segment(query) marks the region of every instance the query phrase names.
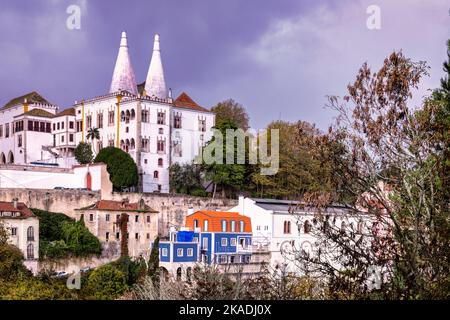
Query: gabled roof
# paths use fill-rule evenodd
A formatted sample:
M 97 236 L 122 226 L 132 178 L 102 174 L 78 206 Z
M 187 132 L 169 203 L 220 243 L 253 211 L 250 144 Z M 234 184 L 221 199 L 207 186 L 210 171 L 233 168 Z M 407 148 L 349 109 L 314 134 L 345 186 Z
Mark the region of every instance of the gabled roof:
M 87 207 L 82 208 L 77 210 L 94 210 L 107 211 L 138 212 L 144 212 L 157 213 L 159 212 L 144 204 L 144 206 L 140 208 L 139 203 L 132 203 L 124 201 L 101 200 L 94 204 Z
M 26 116 L 30 116 L 48 118 L 54 118 L 55 116 L 55 115 L 49 112 L 38 108 L 35 108 L 25 113 L 15 116 L 14 118 L 26 115 Z
M 22 216 L 18 217 L 6 217 L 9 218 L 21 218 L 36 217 L 33 213 L 24 203 L 20 202 L 17 203 L 17 208 L 15 207 L 13 202 L 6 202 L 0 201 L 0 212 L 20 212 Z
M 211 112 L 208 110 L 198 105 L 189 95 L 184 92 L 174 101 L 174 106 L 184 108 L 192 109 L 205 112 Z
M 38 103 L 43 104 L 47 104 L 51 105 L 51 103 L 50 103 L 38 93 L 34 91 L 32 92 L 24 95 L 13 99 L 11 100 L 2 107 L 1 110 L 4 110 L 13 107 L 17 105 L 23 104 L 25 99 L 26 99 L 29 104 Z
M 69 108 L 64 110 L 59 113 L 56 114 L 55 117 L 66 116 L 75 116 L 75 108 L 71 107 L 73 108 Z

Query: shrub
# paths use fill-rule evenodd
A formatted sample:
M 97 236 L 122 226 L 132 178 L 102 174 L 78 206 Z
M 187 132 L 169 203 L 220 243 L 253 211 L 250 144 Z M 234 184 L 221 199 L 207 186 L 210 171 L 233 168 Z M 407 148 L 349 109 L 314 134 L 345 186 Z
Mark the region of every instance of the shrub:
M 115 268 L 112 264 L 108 264 L 98 268 L 92 272 L 89 276 L 86 289 L 89 294 L 89 298 L 93 299 L 108 300 L 114 299 L 118 297 L 124 293 L 127 289 L 127 283 L 125 275 L 120 271 Z
M 84 142 L 80 142 L 74 151 L 75 159 L 81 164 L 87 164 L 92 162 L 93 158 L 93 153 L 90 144 Z
M 130 155 L 122 150 L 114 147 L 109 147 L 101 149 L 93 162 L 97 163 L 101 162 L 107 164 L 107 170 L 110 176 L 111 181 L 115 190 L 121 190 L 124 188 L 135 187 L 138 183 L 138 172 L 136 164 Z

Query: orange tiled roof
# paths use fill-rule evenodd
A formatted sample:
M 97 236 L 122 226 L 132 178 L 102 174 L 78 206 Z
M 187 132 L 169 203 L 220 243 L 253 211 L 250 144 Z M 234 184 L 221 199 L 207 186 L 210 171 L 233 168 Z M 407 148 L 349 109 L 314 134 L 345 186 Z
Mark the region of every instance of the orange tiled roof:
M 193 101 L 191 97 L 184 92 L 174 101 L 174 106 L 183 108 L 187 108 L 197 110 L 199 111 L 210 112 L 209 110 L 200 106 L 194 101 Z
M 94 210 L 117 211 L 124 211 L 131 212 L 129 211 L 143 212 L 149 212 L 156 213 L 159 211 L 154 210 L 145 204 L 143 208 L 139 208 L 139 203 L 131 203 L 124 201 L 101 200 L 90 206 L 78 210 Z
M 230 230 L 230 221 L 236 221 L 236 230 L 239 231 L 239 221 L 244 221 L 244 232 L 251 233 L 252 231 L 251 221 L 250 217 L 242 215 L 236 212 L 211 211 L 209 210 L 202 210 L 194 213 L 186 217 L 186 226 L 192 230 L 194 230 L 194 220 L 198 220 L 200 228 L 201 226 L 202 228 L 204 220 L 208 220 L 209 227 L 208 231 L 215 232 L 222 232 L 222 221 L 226 220 L 227 222 L 228 233 Z
M 20 202 L 17 203 L 17 208 L 15 208 L 13 202 L 0 202 L 0 212 L 19 212 L 21 213 L 21 217 L 16 217 L 19 218 L 25 218 L 32 217 L 36 216 L 33 213 L 24 203 Z

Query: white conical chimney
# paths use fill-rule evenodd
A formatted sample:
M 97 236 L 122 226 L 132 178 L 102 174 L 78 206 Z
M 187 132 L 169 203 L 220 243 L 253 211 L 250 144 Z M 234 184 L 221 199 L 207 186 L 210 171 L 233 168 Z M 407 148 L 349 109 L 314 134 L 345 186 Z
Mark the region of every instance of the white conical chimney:
M 110 93 L 117 92 L 121 90 L 125 90 L 137 96 L 137 86 L 133 69 L 128 49 L 127 37 L 126 32 L 122 32 L 122 34 L 119 51 L 113 75 L 110 89 Z
M 167 99 L 168 95 L 166 86 L 165 82 L 163 66 L 162 64 L 160 47 L 159 36 L 160 35 L 156 34 L 154 40 L 154 47 L 151 62 L 149 68 L 145 86 L 145 89 L 147 96 L 152 97 L 154 96 L 161 99 Z

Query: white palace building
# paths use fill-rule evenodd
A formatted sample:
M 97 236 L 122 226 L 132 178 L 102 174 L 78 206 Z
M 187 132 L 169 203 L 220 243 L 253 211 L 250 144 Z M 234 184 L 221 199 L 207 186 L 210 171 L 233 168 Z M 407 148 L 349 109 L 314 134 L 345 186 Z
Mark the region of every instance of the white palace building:
M 169 193 L 169 169 L 170 164 L 191 162 L 199 153 L 202 147 L 211 139 L 215 118 L 213 113 L 197 104 L 184 92 L 175 100 L 166 85 L 161 57 L 159 35 L 155 35 L 153 53 L 146 81 L 138 85 L 136 81 L 128 49 L 127 35 L 123 31 L 109 93 L 90 99 L 76 102 L 72 107 L 59 112 L 59 108 L 35 92 L 13 99 L 0 109 L 0 165 L 55 166 L 62 168 L 70 168 L 77 164 L 74 155 L 74 150 L 80 141 L 91 143 L 94 155 L 103 147 L 114 146 L 128 152 L 137 164 L 140 175 L 139 191 Z M 88 139 L 88 131 L 96 127 L 100 135 L 99 139 Z

